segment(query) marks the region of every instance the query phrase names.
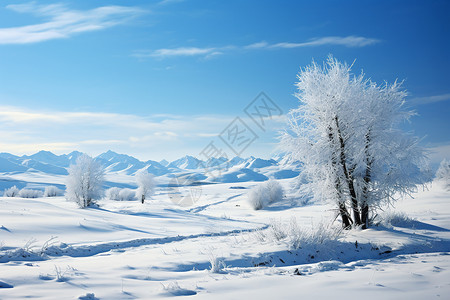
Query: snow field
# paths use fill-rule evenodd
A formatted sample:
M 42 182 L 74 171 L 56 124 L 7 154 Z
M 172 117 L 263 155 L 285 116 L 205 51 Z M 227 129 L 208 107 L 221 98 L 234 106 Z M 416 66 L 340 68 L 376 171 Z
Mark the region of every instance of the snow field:
M 77 299 L 81 296 L 102 299 L 152 299 L 190 295 L 202 299 L 222 299 L 256 297 L 263 299 L 298 297 L 323 299 L 343 295 L 347 297 L 364 294 L 369 298 L 404 299 L 445 298 L 450 295 L 450 208 L 448 204 L 450 193 L 436 183 L 430 190 L 417 192 L 414 199 L 408 199 L 398 203 L 390 222 L 367 230 L 354 230 L 341 232 L 338 223 L 331 223 L 335 207 L 325 204 L 312 204 L 297 208 L 291 196 L 262 210 L 254 211 L 247 202 L 247 192 L 258 183 L 206 185 L 202 187 L 202 198 L 191 207 L 182 208 L 171 202 L 165 190 L 160 187 L 154 197 L 143 205 L 137 201 L 99 201 L 99 208 L 78 209 L 75 203 L 67 202 L 61 197 L 31 199 L 17 198 L 0 198 L 0 267 L 0 299 L 23 299 L 31 296 L 44 299 L 61 299 L 62 290 L 66 299 Z M 289 191 L 289 180 L 281 180 L 284 190 Z M 32 238 L 36 243 L 23 248 Z

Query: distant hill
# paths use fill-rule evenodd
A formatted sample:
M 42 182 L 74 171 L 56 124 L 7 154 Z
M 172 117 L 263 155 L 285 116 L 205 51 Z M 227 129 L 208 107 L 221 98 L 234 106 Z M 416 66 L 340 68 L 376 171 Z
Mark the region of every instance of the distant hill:
M 106 174 L 118 174 L 132 176 L 138 171 L 144 169 L 156 176 L 185 176 L 192 173 L 198 179 L 214 182 L 230 182 L 263 181 L 269 178 L 281 179 L 296 177 L 299 173 L 298 166 L 289 167 L 281 166 L 277 160 L 251 157 L 247 158 L 235 157 L 229 160 L 223 157 L 217 158 L 211 158 L 207 161 L 203 161 L 195 157 L 187 155 L 170 162 L 163 160 L 159 162 L 151 160 L 141 161 L 134 157 L 109 150 L 94 158 L 104 166 Z M 68 154 L 58 155 L 48 151 L 40 151 L 32 155 L 19 156 L 8 153 L 0 153 L 0 175 L 4 175 L 2 180 L 10 180 L 8 176 L 15 176 L 19 174 L 42 174 L 38 176 L 67 175 L 67 170 L 70 165 L 75 163 L 81 152 L 75 151 Z M 213 176 L 209 173 L 212 169 L 216 171 Z
M 170 168 L 184 169 L 185 170 L 201 169 L 204 162 L 192 156 L 187 155 L 170 163 L 167 167 Z

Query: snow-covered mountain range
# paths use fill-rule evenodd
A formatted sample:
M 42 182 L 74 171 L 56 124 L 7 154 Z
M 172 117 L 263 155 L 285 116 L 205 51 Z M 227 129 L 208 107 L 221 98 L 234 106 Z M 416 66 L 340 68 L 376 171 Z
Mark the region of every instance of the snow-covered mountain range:
M 275 159 L 264 159 L 252 157 L 247 158 L 235 157 L 229 160 L 225 158 L 212 158 L 206 161 L 187 155 L 171 162 L 164 160 L 160 162 L 151 160 L 142 161 L 125 154 L 120 154 L 112 151 L 108 151 L 99 155 L 95 159 L 104 166 L 107 175 L 115 175 L 132 176 L 139 170 L 144 169 L 157 177 L 171 177 L 189 174 L 193 174 L 205 181 L 212 182 L 234 182 L 263 181 L 269 178 L 283 179 L 297 176 L 299 172 L 298 167 L 289 167 L 283 166 Z M 18 156 L 7 153 L 0 153 L 0 182 L 10 181 L 12 177 L 16 179 L 21 178 L 20 174 L 27 175 L 23 178 L 45 176 L 61 177 L 68 174 L 67 169 L 83 153 L 75 151 L 68 154 L 58 155 L 48 151 L 41 151 L 31 155 Z

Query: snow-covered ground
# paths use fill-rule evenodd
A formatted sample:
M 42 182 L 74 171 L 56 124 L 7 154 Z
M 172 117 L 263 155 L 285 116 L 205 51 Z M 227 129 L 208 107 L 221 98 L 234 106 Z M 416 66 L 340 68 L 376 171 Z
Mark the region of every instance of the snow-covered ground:
M 79 209 L 74 203 L 65 202 L 64 197 L 31 199 L 13 198 L 0 198 L 0 299 L 150 299 L 183 296 L 190 296 L 202 299 L 297 299 L 344 299 L 355 297 L 366 299 L 450 299 L 450 193 L 437 183 L 426 190 L 414 194 L 414 198 L 398 202 L 393 213 L 384 213 L 384 223 L 370 229 L 341 232 L 337 223 L 331 224 L 335 212 L 333 206 L 325 204 L 311 204 L 300 207 L 290 194 L 280 203 L 275 203 L 263 210 L 254 211 L 246 201 L 246 193 L 256 182 L 207 184 L 197 188 L 202 196 L 191 206 L 182 207 L 174 203 L 177 190 L 159 187 L 153 199 L 144 203 L 101 200 L 98 208 Z M 283 179 L 282 184 L 287 190 L 292 179 Z

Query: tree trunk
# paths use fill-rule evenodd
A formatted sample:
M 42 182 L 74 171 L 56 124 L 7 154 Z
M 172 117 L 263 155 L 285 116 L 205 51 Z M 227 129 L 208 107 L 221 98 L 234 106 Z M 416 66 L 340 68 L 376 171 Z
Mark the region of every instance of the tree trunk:
M 345 203 L 341 202 L 339 204 L 339 212 L 341 216 L 342 220 L 342 224 L 344 229 L 350 229 L 352 224 L 350 219 L 349 214 L 346 208 Z
M 370 158 L 369 150 L 370 140 L 370 135 L 371 131 L 369 128 L 369 130 L 366 134 L 365 138 L 366 138 L 365 146 L 366 166 L 366 170 L 364 178 L 363 197 L 364 201 L 361 208 L 362 213 L 362 217 L 363 229 L 367 229 L 369 226 L 369 211 L 368 198 L 369 186 L 368 186 L 371 180 L 371 169 L 372 161 Z
M 342 192 L 341 181 L 340 181 L 338 176 L 336 174 L 335 183 L 335 187 L 338 199 L 338 202 L 339 212 L 341 216 L 343 228 L 347 229 L 351 228 L 352 222 L 352 221 L 346 207 L 345 202 L 342 198 Z M 334 169 L 333 171 L 336 171 L 337 165 L 336 153 L 333 153 L 332 161 L 332 165 Z M 328 128 L 329 132 L 329 139 L 332 146 L 333 144 L 333 137 L 332 128 L 330 127 Z
M 369 226 L 369 205 L 365 202 L 363 205 L 361 211 L 362 209 L 361 215 L 362 213 L 362 229 L 367 229 Z
M 141 197 L 141 201 L 143 205 L 145 198 L 145 197 L 143 194 Z
M 339 125 L 337 115 L 335 119 L 338 135 L 340 146 L 340 162 L 342 166 L 348 187 L 349 192 L 351 197 L 351 201 L 354 219 L 355 225 L 362 225 L 361 220 L 356 193 L 354 186 L 352 174 L 348 171 L 345 150 L 345 143 L 342 136 Z

